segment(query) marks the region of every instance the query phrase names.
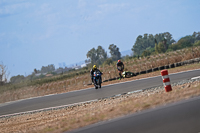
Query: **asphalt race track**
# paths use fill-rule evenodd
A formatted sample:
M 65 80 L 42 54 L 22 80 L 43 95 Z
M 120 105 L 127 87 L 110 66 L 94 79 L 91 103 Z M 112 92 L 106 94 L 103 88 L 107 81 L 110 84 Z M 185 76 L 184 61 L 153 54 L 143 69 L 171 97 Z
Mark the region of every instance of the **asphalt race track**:
M 196 97 L 198 98 L 194 98 L 165 106 L 158 107 L 154 109 L 151 109 L 147 110 L 137 113 L 108 121 L 102 122 L 95 124 L 79 129 L 73 131 L 70 133 L 200 133 L 200 97 Z
M 97 90 L 93 88 L 86 89 L 79 91 L 70 92 L 61 94 L 52 95 L 41 97 L 29 99 L 6 103 L 0 104 L 0 116 L 10 114 L 22 112 L 34 110 L 51 107 L 70 104 L 80 102 L 87 101 L 104 97 L 107 97 L 131 91 L 143 89 L 152 87 L 162 85 L 162 81 L 161 76 L 156 76 L 158 77 L 154 77 L 143 79 L 137 80 L 129 82 L 117 84 L 112 85 L 104 86 L 100 89 Z M 169 75 L 170 77 L 171 83 L 180 81 L 186 79 L 191 79 L 189 78 L 200 76 L 200 69 L 197 70 L 184 72 Z

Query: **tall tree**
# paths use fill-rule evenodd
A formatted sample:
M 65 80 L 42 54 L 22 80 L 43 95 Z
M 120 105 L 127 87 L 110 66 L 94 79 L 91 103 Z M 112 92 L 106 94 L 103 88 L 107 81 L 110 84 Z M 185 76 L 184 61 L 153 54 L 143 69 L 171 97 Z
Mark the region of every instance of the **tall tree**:
M 153 48 L 155 43 L 155 39 L 153 35 L 154 34 L 149 34 L 148 39 L 149 44 L 151 48 Z
M 172 36 L 173 35 L 168 32 L 164 32 L 166 33 L 162 33 L 164 34 L 164 38 L 166 39 L 166 43 L 170 45 L 175 42 L 175 41 Z
M 167 47 L 168 45 L 173 43 L 174 42 L 176 41 L 172 38 L 172 35 L 168 32 L 164 32 L 166 33 L 161 33 L 157 34 L 154 36 L 151 34 L 147 35 L 149 34 L 145 34 L 142 36 L 140 35 L 137 37 L 132 49 L 132 50 L 134 53 L 134 55 L 140 55 L 144 52 L 142 51 L 153 49 L 155 49 L 155 44 L 154 40 L 157 40 L 157 44 L 159 44 L 159 42 L 164 42 L 163 43 L 164 44 L 166 49 L 167 49 Z M 164 39 L 164 38 L 167 39 L 165 40 Z M 164 41 L 165 42 L 162 41 L 164 40 Z
M 142 37 L 143 36 L 139 35 L 136 40 L 135 44 L 133 46 L 132 50 L 135 56 L 136 55 L 140 55 L 142 52 Z
M 89 52 L 88 50 L 87 57 L 88 58 L 90 58 L 92 64 L 95 64 L 97 59 L 96 51 L 95 48 L 92 48 Z
M 96 49 L 97 57 L 98 59 L 97 64 L 102 64 L 107 58 L 107 52 L 101 47 L 103 46 L 98 46 L 97 51 Z
M 93 48 L 89 51 L 88 52 L 86 56 L 88 56 L 86 57 L 90 59 L 92 64 L 96 64 L 100 65 L 101 64 L 107 59 L 107 55 L 106 51 L 101 47 L 103 46 L 98 46 L 98 48 L 97 49 Z
M 150 41 L 148 35 L 149 34 L 144 34 L 144 37 L 140 35 L 138 36 L 134 45 L 133 46 L 132 50 L 134 53 L 134 55 L 141 55 L 143 51 L 144 51 L 148 48 L 151 48 L 152 45 L 154 45 L 149 43 L 153 43 L 152 39 L 153 41 L 152 37 Z
M 195 40 L 196 41 L 200 40 L 200 32 L 194 32 L 192 36 Z
M 200 40 L 200 32 L 198 32 L 196 38 L 196 40 Z
M 164 46 L 166 52 L 168 48 L 167 41 L 167 40 L 165 36 L 163 40 L 163 44 Z
M 109 46 L 109 48 L 112 60 L 116 61 L 117 60 L 121 58 L 121 52 L 120 54 L 119 49 L 116 45 L 112 44 Z

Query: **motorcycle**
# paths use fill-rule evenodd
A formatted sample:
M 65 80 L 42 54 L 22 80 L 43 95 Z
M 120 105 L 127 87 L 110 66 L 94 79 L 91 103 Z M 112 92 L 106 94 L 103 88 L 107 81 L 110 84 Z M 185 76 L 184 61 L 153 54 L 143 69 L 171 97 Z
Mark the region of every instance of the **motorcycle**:
M 98 89 L 98 87 L 101 88 L 102 78 L 101 77 L 102 73 L 99 71 L 95 71 L 94 74 L 93 78 L 94 82 L 95 89 Z

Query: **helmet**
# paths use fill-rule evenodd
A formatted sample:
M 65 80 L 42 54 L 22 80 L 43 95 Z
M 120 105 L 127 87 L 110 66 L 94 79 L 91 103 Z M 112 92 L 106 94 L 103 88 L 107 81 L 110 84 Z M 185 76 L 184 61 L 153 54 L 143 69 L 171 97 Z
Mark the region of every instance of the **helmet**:
M 96 70 L 97 68 L 96 64 L 95 66 L 94 64 L 93 69 Z
M 118 62 L 121 62 L 119 59 Z

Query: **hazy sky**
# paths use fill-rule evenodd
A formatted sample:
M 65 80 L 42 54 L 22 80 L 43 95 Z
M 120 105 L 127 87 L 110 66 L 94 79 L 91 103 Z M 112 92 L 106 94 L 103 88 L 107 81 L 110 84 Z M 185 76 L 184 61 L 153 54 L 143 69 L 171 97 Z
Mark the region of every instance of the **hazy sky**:
M 54 64 L 57 69 L 60 62 L 65 62 L 66 65 L 85 60 L 87 52 L 94 47 L 96 48 L 100 45 L 108 52 L 108 48 L 110 44 L 116 44 L 120 49 L 120 51 L 129 50 L 131 49 L 137 36 L 146 33 L 155 35 L 157 33 L 170 32 L 175 40 L 186 35 L 190 35 L 195 31 L 200 31 L 200 0 L 120 0 L 0 0 L 0 62 L 7 66 L 10 73 L 10 77 L 19 74 L 23 75 L 26 73 L 27 75 L 33 73 L 34 68 L 38 69 L 49 64 Z

